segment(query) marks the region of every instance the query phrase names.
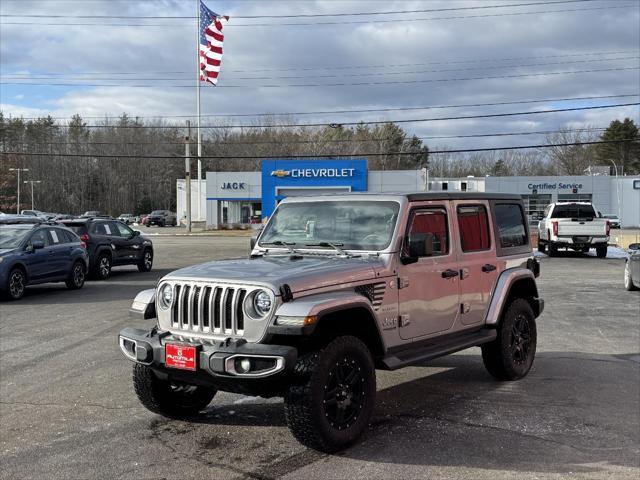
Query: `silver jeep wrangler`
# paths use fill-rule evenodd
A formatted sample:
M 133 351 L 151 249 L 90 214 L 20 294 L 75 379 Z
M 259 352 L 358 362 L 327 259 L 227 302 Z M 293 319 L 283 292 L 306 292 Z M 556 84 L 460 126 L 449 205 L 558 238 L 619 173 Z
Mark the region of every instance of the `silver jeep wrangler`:
M 157 318 L 157 325 L 149 331 L 127 327 L 119 333 L 119 345 L 125 356 L 134 362 L 133 385 L 143 406 L 167 417 L 191 417 L 205 408 L 219 390 L 267 397 L 284 396 L 286 421 L 294 436 L 306 446 L 330 453 L 353 444 L 368 425 L 376 399 L 376 369 L 393 370 L 479 345 L 486 368 L 497 380 L 514 380 L 524 377 L 532 366 L 536 348 L 536 321 L 544 306 L 536 287 L 539 265 L 533 256 L 522 199 L 514 195 L 439 192 L 398 195 L 360 194 L 288 198 L 280 204 L 252 248 L 250 258 L 207 263 L 178 270 L 160 279 L 156 289 L 140 292 L 131 310 L 144 318 Z

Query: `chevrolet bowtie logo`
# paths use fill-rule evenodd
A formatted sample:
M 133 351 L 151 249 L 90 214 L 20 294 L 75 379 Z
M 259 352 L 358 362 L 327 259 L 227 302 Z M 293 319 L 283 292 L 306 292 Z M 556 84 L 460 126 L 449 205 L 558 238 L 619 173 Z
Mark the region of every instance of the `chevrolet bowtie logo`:
M 282 170 L 275 170 L 271 172 L 271 176 L 275 176 L 281 178 L 292 175 L 290 171 Z

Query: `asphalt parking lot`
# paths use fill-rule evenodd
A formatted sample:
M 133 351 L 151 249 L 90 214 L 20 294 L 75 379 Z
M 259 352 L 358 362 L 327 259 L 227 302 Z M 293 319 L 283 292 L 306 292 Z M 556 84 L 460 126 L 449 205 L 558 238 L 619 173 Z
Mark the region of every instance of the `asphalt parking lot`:
M 166 478 L 332 479 L 443 478 L 467 479 L 592 478 L 636 479 L 640 474 L 640 294 L 622 289 L 623 260 L 594 258 L 571 254 L 542 259 L 541 289 L 547 308 L 538 322 L 538 354 L 529 377 L 514 383 L 495 382 L 484 370 L 478 348 L 395 372 L 378 372 L 377 408 L 370 429 L 358 445 L 336 456 L 309 451 L 296 442 L 285 426 L 282 402 L 220 393 L 203 416 L 193 423 L 163 419 L 147 411 L 138 403 L 131 386 L 131 365 L 119 352 L 116 333 L 126 325 L 151 326 L 152 321 L 131 320 L 126 312 L 137 291 L 154 286 L 158 278 L 176 268 L 208 260 L 242 256 L 248 252 L 248 238 L 201 236 L 152 236 L 156 250 L 155 268 L 151 273 L 140 273 L 133 267 L 118 268 L 107 282 L 88 282 L 81 292 L 67 291 L 63 285 L 48 285 L 29 289 L 23 301 L 0 304 L 0 477 L 21 479 Z

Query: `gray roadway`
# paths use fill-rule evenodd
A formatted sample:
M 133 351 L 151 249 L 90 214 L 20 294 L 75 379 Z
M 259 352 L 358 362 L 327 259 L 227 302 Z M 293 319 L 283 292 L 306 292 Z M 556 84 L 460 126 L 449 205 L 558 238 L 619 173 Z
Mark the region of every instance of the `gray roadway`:
M 377 408 L 370 429 L 358 445 L 339 455 L 330 456 L 307 450 L 295 441 L 285 426 L 281 402 L 220 393 L 203 416 L 193 423 L 167 420 L 142 409 L 131 389 L 131 364 L 122 357 L 116 345 L 116 334 L 124 325 L 151 326 L 151 322 L 129 320 L 126 311 L 136 291 L 153 286 L 159 277 L 173 269 L 211 259 L 245 255 L 248 238 L 155 236 L 156 270 L 144 275 L 129 267 L 117 270 L 107 282 L 89 282 L 81 292 L 71 292 L 57 285 L 32 288 L 21 302 L 0 304 L 0 478 L 43 479 L 138 478 L 311 478 L 452 478 L 485 479 L 508 478 L 638 478 L 640 471 L 640 293 L 622 290 L 622 262 L 571 255 L 543 260 L 540 286 L 548 306 L 539 321 L 538 355 L 529 377 L 514 383 L 496 383 L 485 372 L 477 349 L 396 372 L 378 372 Z

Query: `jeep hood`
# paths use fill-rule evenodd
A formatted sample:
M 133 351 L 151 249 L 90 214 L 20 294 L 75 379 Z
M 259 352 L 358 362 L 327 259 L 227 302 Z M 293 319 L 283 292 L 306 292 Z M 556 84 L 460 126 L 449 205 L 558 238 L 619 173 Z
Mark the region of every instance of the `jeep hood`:
M 300 259 L 294 259 L 289 255 L 268 255 L 253 259 L 246 259 L 215 261 L 181 269 L 173 272 L 164 278 L 171 279 L 176 279 L 255 284 L 270 284 L 277 293 L 281 285 L 288 284 L 293 293 L 345 283 L 364 281 L 375 278 L 376 272 L 385 268 L 382 260 L 376 257 L 359 257 L 347 258 L 336 255 L 306 255 Z

